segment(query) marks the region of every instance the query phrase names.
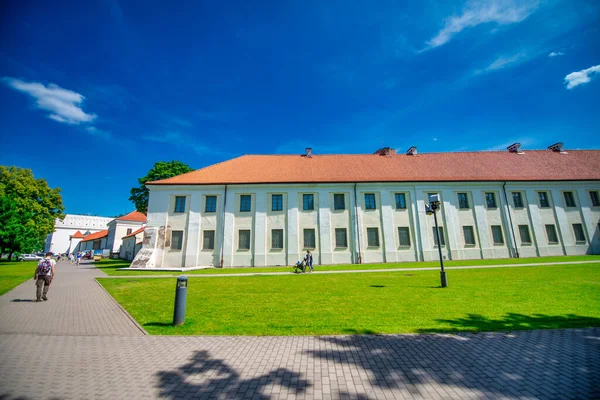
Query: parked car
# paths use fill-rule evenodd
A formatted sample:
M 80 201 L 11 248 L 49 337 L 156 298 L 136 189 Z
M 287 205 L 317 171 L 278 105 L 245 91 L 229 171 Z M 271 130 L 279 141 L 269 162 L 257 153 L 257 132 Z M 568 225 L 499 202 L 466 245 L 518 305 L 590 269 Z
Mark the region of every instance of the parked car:
M 19 261 L 38 261 L 43 259 L 43 257 L 33 254 L 21 254 L 18 258 Z

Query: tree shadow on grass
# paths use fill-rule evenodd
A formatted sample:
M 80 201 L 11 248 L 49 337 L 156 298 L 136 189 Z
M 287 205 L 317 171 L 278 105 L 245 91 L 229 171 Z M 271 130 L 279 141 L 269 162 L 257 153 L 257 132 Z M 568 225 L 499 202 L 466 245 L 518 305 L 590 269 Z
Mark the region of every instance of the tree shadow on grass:
M 208 351 L 196 351 L 191 358 L 190 362 L 173 371 L 161 371 L 157 373 L 159 380 L 160 396 L 169 398 L 178 399 L 187 396 L 200 399 L 213 398 L 241 399 L 245 398 L 258 399 L 267 399 L 272 398 L 267 394 L 263 393 L 267 386 L 278 386 L 287 388 L 291 395 L 302 395 L 311 384 L 306 380 L 301 378 L 299 373 L 283 368 L 279 368 L 262 375 L 251 378 L 243 379 L 240 374 L 222 360 L 211 358 Z
M 309 350 L 304 353 L 328 363 L 354 365 L 368 373 L 370 384 L 384 391 L 403 391 L 418 397 L 431 397 L 426 386 L 437 385 L 456 393 L 451 397 L 462 398 L 472 396 L 482 397 L 587 398 L 600 398 L 600 328 L 582 330 L 549 330 L 484 333 L 473 333 L 414 335 L 379 335 L 328 337 L 318 338 L 328 343 L 315 350 Z M 477 315 L 471 315 L 466 318 L 440 321 L 451 324 L 460 329 L 489 329 L 493 328 L 522 329 L 585 326 L 600 326 L 600 319 L 573 315 L 558 316 L 509 314 L 503 319 L 493 320 Z
M 446 327 L 436 327 L 419 329 L 419 333 L 448 333 L 461 331 L 478 332 L 524 330 L 549 329 L 574 328 L 600 327 L 600 318 L 589 317 L 572 314 L 553 316 L 542 314 L 536 314 L 528 315 L 513 313 L 508 313 L 502 318 L 496 319 L 488 318 L 479 314 L 468 314 L 466 318 L 448 319 L 438 319 L 437 322 L 450 325 Z

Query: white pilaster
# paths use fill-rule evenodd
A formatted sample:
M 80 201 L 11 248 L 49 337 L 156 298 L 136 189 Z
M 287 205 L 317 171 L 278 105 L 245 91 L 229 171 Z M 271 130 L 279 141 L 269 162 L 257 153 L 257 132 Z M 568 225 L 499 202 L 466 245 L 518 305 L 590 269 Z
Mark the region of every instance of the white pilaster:
M 479 241 L 479 245 L 481 250 L 482 258 L 491 258 L 491 254 L 490 250 L 492 246 L 492 242 L 488 230 L 488 224 L 486 210 L 485 199 L 481 191 L 476 190 L 472 192 L 474 212 L 477 232 L 476 233 Z
M 568 249 L 574 248 L 575 244 L 574 236 L 572 233 L 572 227 L 569 225 L 566 213 L 562 205 L 561 198 L 562 198 L 561 193 L 558 189 L 551 190 L 553 200 L 555 216 L 559 235 L 561 244 L 563 247 L 563 253 L 566 255 L 574 254 Z
M 319 259 L 314 259 L 314 263 L 318 263 L 324 265 L 333 264 L 333 256 L 332 235 L 330 211 L 331 208 L 329 204 L 329 190 L 321 190 L 318 194 L 319 207 L 318 212 L 319 229 L 318 230 L 320 238 L 319 255 Z
M 380 191 L 381 211 L 381 217 L 382 235 L 384 250 L 383 254 L 384 256 L 384 262 L 394 262 L 398 261 L 398 254 L 395 239 L 393 212 L 393 208 L 391 202 L 391 198 L 390 191 L 384 191 Z
M 299 225 L 298 216 L 298 190 L 289 190 L 287 193 L 288 210 L 287 211 L 288 216 L 287 235 L 288 263 L 290 259 L 293 263 L 301 258 L 299 244 L 299 230 L 298 223 Z
M 266 238 L 268 233 L 266 223 L 266 204 L 267 198 L 265 190 L 259 190 L 256 194 L 256 208 L 254 222 L 254 230 L 253 234 L 255 242 L 254 245 L 254 266 L 257 267 L 266 265 L 266 254 L 267 242 Z
M 186 253 L 184 260 L 184 267 L 194 267 L 198 265 L 198 257 L 200 249 L 201 229 L 201 194 L 197 191 L 193 191 L 189 197 L 189 212 L 185 237 L 187 242 L 185 248 Z
M 234 245 L 233 241 L 234 239 L 235 220 L 234 216 L 235 200 L 235 194 L 230 189 L 224 197 L 224 208 L 225 212 L 223 235 L 222 245 L 223 265 L 225 267 L 230 267 L 233 263 L 232 261 Z

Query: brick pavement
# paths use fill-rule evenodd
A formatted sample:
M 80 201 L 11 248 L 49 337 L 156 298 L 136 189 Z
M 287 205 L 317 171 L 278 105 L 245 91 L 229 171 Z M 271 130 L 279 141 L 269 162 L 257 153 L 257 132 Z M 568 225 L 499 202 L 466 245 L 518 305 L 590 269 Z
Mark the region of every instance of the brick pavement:
M 34 297 L 33 279 L 0 298 L 0 399 L 125 399 L 160 398 L 175 399 L 198 398 L 243 399 L 506 399 L 575 399 L 600 398 L 600 328 L 528 331 L 483 334 L 371 335 L 308 337 L 167 337 L 143 335 L 114 303 L 93 281 L 93 276 L 103 275 L 100 271 L 59 265 L 64 280 L 50 289 L 51 299 L 48 303 L 12 302 Z M 71 307 L 60 305 L 62 301 L 80 304 Z M 109 307 L 112 311 L 91 311 L 99 307 Z M 65 321 L 53 323 L 51 319 L 65 317 Z M 15 325 L 6 329 L 6 318 Z M 86 301 L 81 298 L 92 297 L 97 301 Z M 50 311 L 52 303 L 60 312 Z M 40 310 L 51 315 L 39 317 Z M 36 318 L 37 324 L 27 320 Z

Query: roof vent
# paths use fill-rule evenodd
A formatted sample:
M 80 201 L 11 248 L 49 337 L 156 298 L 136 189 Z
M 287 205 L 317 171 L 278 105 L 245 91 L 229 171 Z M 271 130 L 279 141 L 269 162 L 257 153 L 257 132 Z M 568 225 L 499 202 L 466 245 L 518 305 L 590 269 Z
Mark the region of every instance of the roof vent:
M 558 142 L 548 147 L 548 149 L 553 151 L 554 152 L 558 152 L 561 154 L 567 154 L 567 153 L 564 149 L 563 144 L 562 142 Z
M 380 156 L 394 155 L 396 154 L 396 150 L 392 148 L 388 147 L 383 147 L 374 152 L 373 154 L 382 155 Z
M 305 156 L 308 157 L 312 157 L 312 148 L 308 147 L 306 148 L 305 149 Z
M 509 152 L 513 152 L 519 154 L 524 154 L 524 153 L 521 149 L 521 144 L 519 143 L 515 143 L 507 147 L 507 149 Z
M 406 154 L 409 155 L 417 155 L 417 147 L 413 146 L 411 146 L 408 150 Z

